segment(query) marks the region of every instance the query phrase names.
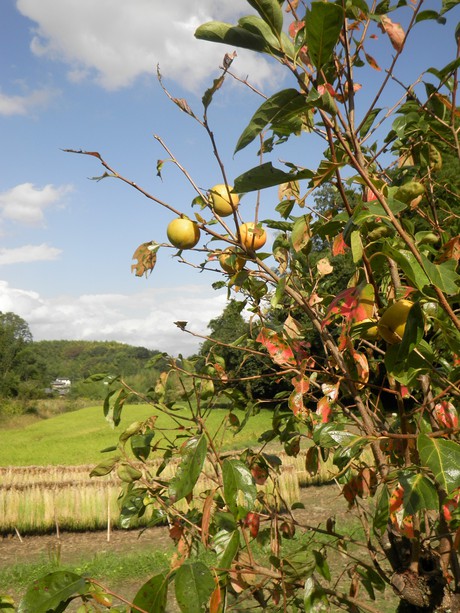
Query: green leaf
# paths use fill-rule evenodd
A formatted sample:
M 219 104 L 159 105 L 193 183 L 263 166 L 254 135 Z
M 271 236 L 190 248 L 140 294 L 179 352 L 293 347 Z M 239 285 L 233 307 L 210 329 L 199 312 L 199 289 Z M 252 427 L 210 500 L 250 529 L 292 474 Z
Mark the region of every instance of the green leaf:
M 391 345 L 387 349 L 384 360 L 385 366 L 388 372 L 399 382 L 403 385 L 409 386 L 423 373 L 431 369 L 431 362 L 433 357 L 430 346 L 422 339 L 417 348 L 417 352 L 413 351 L 404 359 L 400 361 L 400 348 L 398 344 Z
M 314 442 L 320 447 L 331 448 L 338 446 L 347 447 L 357 441 L 363 439 L 355 434 L 339 428 L 337 424 L 330 422 L 315 428 L 313 435 Z
M 65 571 L 57 571 L 34 581 L 19 604 L 18 613 L 46 613 L 57 608 L 74 596 L 87 593 L 88 589 L 86 580 L 81 576 L 71 572 Z
M 106 475 L 110 473 L 114 468 L 120 459 L 120 456 L 117 455 L 102 462 L 92 469 L 89 475 L 91 477 L 97 477 Z
M 439 13 L 433 10 L 427 10 L 423 11 L 420 11 L 417 15 L 416 19 L 416 23 L 427 20 L 438 20 L 440 17 Z
M 313 176 L 313 172 L 307 169 L 302 169 L 296 172 L 286 172 L 277 168 L 273 167 L 272 162 L 266 162 L 247 171 L 235 179 L 234 184 L 234 190 L 238 193 L 245 193 L 283 184 L 289 182 L 298 181 L 302 179 L 309 179 Z
M 382 109 L 380 108 L 375 108 L 367 114 L 364 120 L 361 124 L 359 130 L 360 138 L 364 138 L 369 131 L 373 124 L 377 116 Z
M 205 110 L 208 108 L 212 101 L 214 94 L 219 90 L 222 85 L 224 81 L 224 76 L 222 75 L 218 78 L 214 79 L 212 86 L 204 92 L 202 99 L 202 103 Z
M 250 469 L 244 463 L 239 460 L 228 459 L 223 462 L 223 474 L 224 496 L 226 502 L 230 510 L 237 519 L 241 519 L 245 517 L 248 511 L 252 510 L 256 500 L 257 492 Z
M 399 481 L 404 489 L 404 513 L 408 515 L 412 515 L 424 509 L 435 510 L 439 508 L 438 496 L 433 482 L 425 476 L 421 474 L 412 474 L 408 475 L 400 475 Z
M 221 530 L 216 533 L 212 540 L 213 546 L 217 554 L 217 566 L 222 569 L 230 569 L 231 564 L 239 549 L 240 543 L 240 536 L 237 530 L 230 532 L 226 530 Z
M 363 245 L 361 240 L 361 236 L 359 230 L 351 231 L 350 240 L 350 244 L 352 252 L 352 259 L 355 264 L 361 261 L 363 254 Z
M 420 265 L 415 259 L 414 255 L 410 251 L 402 249 L 395 249 L 386 243 L 385 243 L 382 248 L 383 253 L 387 255 L 393 259 L 403 271 L 410 283 L 414 285 L 417 289 L 422 290 L 425 286 L 430 284 L 430 281 L 427 275 Z
M 216 21 L 210 21 L 198 27 L 194 34 L 197 39 L 220 43 L 244 48 L 259 52 L 267 51 L 267 44 L 263 37 L 252 33 L 243 28 L 222 22 Z
M 305 33 L 309 56 L 318 71 L 332 58 L 334 48 L 338 41 L 339 37 L 344 21 L 344 11 L 340 6 L 332 3 L 318 2 L 311 2 L 311 9 L 307 9 L 305 17 Z
M 281 7 L 278 0 L 247 0 L 250 5 L 257 11 L 264 21 L 269 25 L 273 32 L 277 32 L 278 36 L 281 32 L 283 24 L 283 16 Z
M 295 252 L 298 252 L 302 250 L 310 243 L 311 237 L 311 233 L 309 223 L 309 216 L 305 215 L 297 218 L 294 223 L 293 226 L 290 239 L 292 245 Z
M 168 573 L 164 571 L 150 578 L 140 589 L 137 593 L 133 601 L 133 604 L 149 613 L 164 613 L 166 610 L 168 586 Z
M 178 570 L 175 577 L 175 591 L 177 603 L 180 609 L 184 613 L 199 613 L 204 611 L 205 606 L 215 588 L 215 584 L 213 576 L 209 570 L 201 561 L 183 564 Z
M 454 260 L 449 260 L 439 265 L 432 263 L 423 253 L 421 256 L 425 271 L 433 285 L 439 288 L 448 295 L 455 295 L 459 290 L 459 284 L 460 278 L 456 271 L 457 262 Z
M 383 486 L 377 498 L 376 508 L 373 519 L 373 529 L 375 534 L 381 537 L 386 530 L 390 513 L 389 504 L 389 495 L 387 487 Z
M 263 103 L 252 117 L 248 125 L 240 136 L 235 149 L 235 153 L 241 150 L 254 140 L 268 124 L 274 123 L 278 120 L 285 120 L 302 112 L 304 112 L 308 109 L 305 96 L 295 89 L 290 88 L 276 93 Z
M 145 504 L 144 502 L 146 494 L 146 490 L 143 488 L 132 488 L 132 484 L 129 484 L 127 492 L 120 502 L 120 524 L 122 528 L 130 528 L 132 525 L 132 521 L 143 516 L 145 512 Z
M 147 460 L 151 450 L 151 443 L 154 437 L 155 433 L 153 430 L 151 430 L 143 434 L 139 434 L 132 436 L 130 440 L 131 448 L 133 453 L 136 458 L 143 461 Z
M 437 438 L 431 438 L 426 435 L 422 434 L 417 438 L 417 445 L 420 456 L 421 462 L 430 469 L 433 474 L 436 481 L 447 494 L 451 494 L 455 490 L 460 487 L 460 445 L 454 441 Z
M 121 481 L 128 483 L 139 480 L 142 476 L 142 472 L 138 470 L 132 466 L 126 463 L 123 463 L 118 466 L 117 474 Z
M 399 350 L 398 355 L 398 361 L 403 361 L 409 356 L 418 345 L 422 339 L 424 334 L 424 319 L 422 309 L 420 303 L 416 302 L 410 309 L 401 343 L 398 346 Z
M 104 414 L 108 422 L 113 426 L 118 426 L 121 419 L 121 414 L 123 406 L 129 395 L 124 388 L 118 388 L 120 389 L 113 390 L 106 396 L 103 407 Z
M 206 456 L 207 448 L 206 439 L 204 435 L 200 435 L 188 439 L 181 449 L 181 454 L 182 458 L 175 475 L 169 484 L 169 496 L 174 501 L 180 500 L 192 492 L 195 485 L 201 473 Z
M 305 583 L 304 592 L 304 603 L 305 611 L 311 613 L 327 613 L 330 609 L 328 599 L 323 589 L 322 588 L 313 577 L 308 577 Z
M 460 1 L 460 0 L 443 0 L 442 3 L 441 15 L 452 9 L 459 5 Z
M 331 575 L 329 566 L 327 562 L 327 558 L 319 551 L 313 549 L 313 553 L 316 563 L 316 569 L 327 581 L 331 581 Z
M 239 18 L 238 24 L 246 30 L 265 39 L 266 43 L 276 51 L 280 51 L 280 45 L 279 40 L 273 33 L 269 26 L 260 18 L 254 15 Z

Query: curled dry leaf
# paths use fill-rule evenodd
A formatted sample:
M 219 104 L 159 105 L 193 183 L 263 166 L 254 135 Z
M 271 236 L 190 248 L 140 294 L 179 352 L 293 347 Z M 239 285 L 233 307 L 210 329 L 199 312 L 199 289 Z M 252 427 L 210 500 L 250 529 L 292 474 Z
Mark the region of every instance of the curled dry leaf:
M 132 259 L 136 259 L 138 263 L 131 265 L 131 271 L 135 273 L 135 275 L 139 277 L 144 275 L 148 276 L 155 266 L 157 257 L 157 253 L 159 246 L 156 242 L 151 241 L 142 244 L 137 248 L 133 255 Z
M 391 43 L 393 47 L 398 53 L 402 51 L 404 45 L 405 37 L 405 33 L 403 29 L 399 23 L 395 23 L 389 18 L 385 14 L 381 18 L 381 22 L 379 26 L 383 33 L 385 33 L 389 36 Z

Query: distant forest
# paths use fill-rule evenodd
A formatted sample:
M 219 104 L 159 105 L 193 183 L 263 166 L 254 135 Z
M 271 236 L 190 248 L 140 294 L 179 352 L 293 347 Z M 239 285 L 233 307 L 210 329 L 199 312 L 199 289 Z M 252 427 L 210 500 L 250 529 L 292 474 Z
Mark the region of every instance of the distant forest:
M 33 341 L 31 348 L 37 361 L 43 365 L 43 374 L 48 384 L 54 379 L 60 377 L 67 378 L 75 382 L 85 379 L 96 373 L 122 374 L 124 376 L 135 375 L 146 366 L 147 361 L 159 353 L 142 347 L 136 347 L 113 341 L 79 341 L 58 340 L 54 341 Z
M 28 400 L 44 398 L 64 392 L 71 398 L 102 399 L 108 390 L 101 377 L 98 381 L 87 380 L 93 375 L 121 376 L 139 392 L 145 392 L 154 386 L 160 372 L 167 368 L 166 361 L 161 358 L 161 352 L 112 341 L 84 341 L 54 340 L 34 341 L 28 325 L 21 317 L 11 312 L 0 313 L 0 401 L 0 414 L 7 399 Z M 71 380 L 70 388 L 52 391 L 52 384 L 57 378 Z M 149 361 L 160 354 L 160 358 L 155 360 L 155 367 L 149 367 Z

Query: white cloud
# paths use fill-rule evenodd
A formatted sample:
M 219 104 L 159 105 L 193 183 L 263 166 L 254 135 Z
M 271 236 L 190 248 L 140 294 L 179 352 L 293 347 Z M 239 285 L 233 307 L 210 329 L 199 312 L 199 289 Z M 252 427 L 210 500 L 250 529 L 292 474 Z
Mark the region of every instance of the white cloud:
M 65 0 L 17 0 L 18 11 L 38 24 L 31 45 L 32 53 L 68 63 L 69 67 L 68 78 L 76 82 L 91 76 L 104 88 L 111 90 L 131 85 L 138 76 L 145 75 L 154 75 L 158 63 L 164 75 L 179 82 L 188 89 L 194 90 L 202 87 L 204 79 L 215 73 L 226 51 L 234 49 L 194 39 L 194 32 L 197 26 L 212 19 L 232 22 L 249 8 L 244 0 L 221 2 L 214 0 L 176 0 L 172 2 L 153 2 L 149 0 Z M 240 50 L 232 68 L 259 87 L 266 81 L 279 79 L 279 73 L 275 65 L 245 50 Z
M 25 245 L 17 248 L 5 249 L 0 249 L 0 266 L 21 263 L 55 260 L 62 252 L 60 249 L 52 247 L 44 243 L 39 245 Z
M 44 221 L 44 210 L 53 205 L 60 205 L 62 198 L 73 188 L 69 185 L 65 185 L 57 187 L 50 184 L 41 187 L 37 187 L 31 183 L 24 183 L 16 186 L 7 191 L 0 193 L 0 220 L 8 220 L 30 225 L 42 225 Z
M 149 288 L 134 295 L 116 294 L 96 294 L 77 296 L 62 296 L 54 298 L 43 298 L 36 292 L 11 287 L 6 281 L 0 281 L 0 312 L 12 311 L 22 317 L 28 324 L 35 340 L 111 340 L 168 352 L 173 355 L 189 355 L 197 350 L 202 340 L 182 331 L 174 325 L 174 321 L 188 321 L 188 329 L 197 334 L 206 334 L 209 321 L 220 314 L 226 306 L 226 295 L 201 286 L 183 286 L 179 288 Z
M 45 88 L 43 89 L 38 89 L 23 95 L 10 95 L 0 92 L 0 115 L 8 116 L 19 115 L 28 115 L 33 109 L 46 106 L 49 102 L 56 94 L 55 90 Z

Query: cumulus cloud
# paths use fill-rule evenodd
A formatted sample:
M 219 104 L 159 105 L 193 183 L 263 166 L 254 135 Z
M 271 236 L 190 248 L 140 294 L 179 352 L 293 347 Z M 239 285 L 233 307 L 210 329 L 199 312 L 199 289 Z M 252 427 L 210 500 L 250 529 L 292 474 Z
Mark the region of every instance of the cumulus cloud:
M 149 288 L 134 295 L 118 294 L 90 294 L 79 296 L 61 296 L 54 298 L 43 298 L 36 292 L 11 287 L 6 281 L 0 281 L 0 312 L 12 311 L 22 317 L 28 324 L 35 340 L 111 340 L 168 352 L 172 355 L 190 355 L 197 350 L 202 340 L 182 331 L 175 325 L 174 321 L 188 321 L 188 329 L 195 334 L 206 335 L 208 322 L 224 310 L 226 302 L 226 293 L 220 294 L 202 286 L 183 286 L 179 288 Z
M 203 81 L 216 72 L 226 51 L 233 50 L 222 45 L 215 45 L 194 39 L 194 32 L 198 25 L 213 19 L 231 22 L 249 8 L 244 0 L 234 0 L 222 3 L 215 0 L 176 0 L 172 2 L 153 2 L 149 0 L 97 0 L 58 0 L 17 0 L 18 10 L 37 24 L 31 44 L 32 53 L 68 63 L 69 67 L 68 78 L 76 82 L 92 77 L 104 88 L 112 90 L 131 85 L 138 76 L 153 75 L 158 63 L 164 75 L 179 82 L 185 87 L 192 90 L 202 87 Z M 265 81 L 280 78 L 276 66 L 250 52 L 239 50 L 237 59 L 232 68 L 260 87 Z
M 27 115 L 36 108 L 45 107 L 56 94 L 55 90 L 45 88 L 36 90 L 35 90 L 23 95 L 10 95 L 0 92 L 0 115 L 6 116 L 21 115 Z
M 42 187 L 38 187 L 31 183 L 22 183 L 4 192 L 0 193 L 0 220 L 6 221 L 7 220 L 30 225 L 43 225 L 44 221 L 44 213 L 45 209 L 53 205 L 57 205 L 61 203 L 62 199 L 72 188 L 70 185 L 66 185 L 57 187 L 49 184 Z
M 44 243 L 39 245 L 25 245 L 17 248 L 5 249 L 0 249 L 0 266 L 21 263 L 55 260 L 62 252 L 60 249 L 52 247 Z

